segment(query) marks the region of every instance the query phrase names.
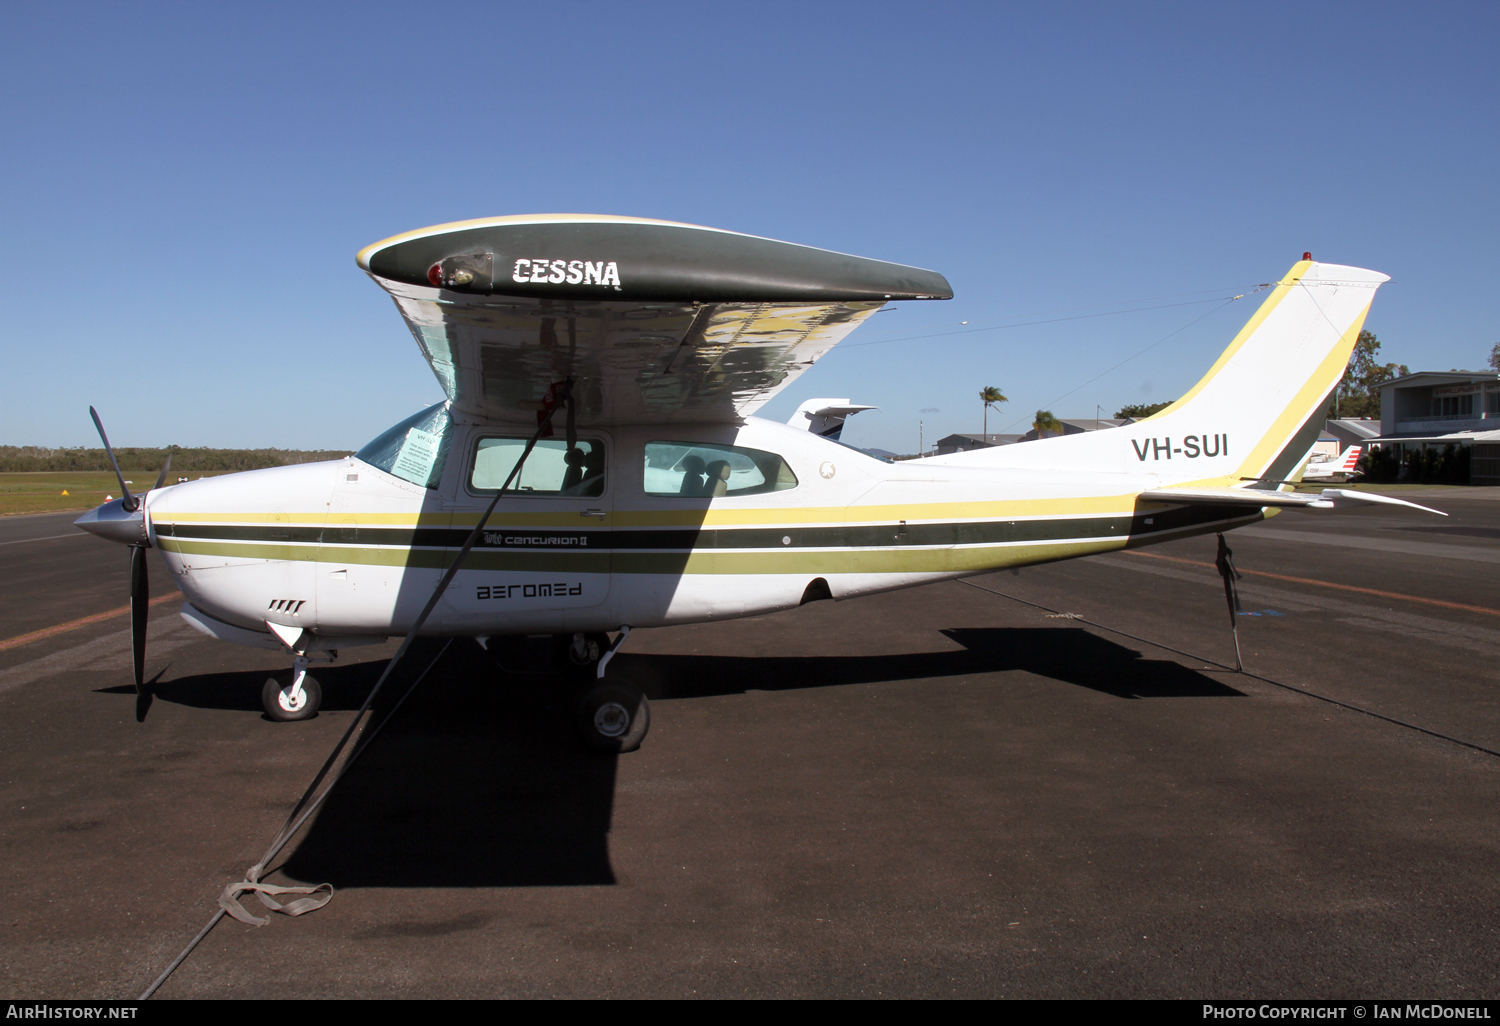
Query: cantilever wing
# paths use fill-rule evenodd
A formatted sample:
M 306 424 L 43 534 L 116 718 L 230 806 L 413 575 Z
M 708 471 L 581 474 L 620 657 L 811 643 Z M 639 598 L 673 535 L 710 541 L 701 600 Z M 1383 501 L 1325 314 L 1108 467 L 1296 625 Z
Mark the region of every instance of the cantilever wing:
M 552 384 L 572 377 L 583 424 L 729 421 L 752 414 L 885 303 L 897 299 L 947 299 L 953 292 L 937 272 L 740 234 L 669 222 L 587 215 L 539 215 L 454 223 L 396 236 L 360 251 L 359 263 L 392 297 L 456 410 L 496 421 L 530 422 Z

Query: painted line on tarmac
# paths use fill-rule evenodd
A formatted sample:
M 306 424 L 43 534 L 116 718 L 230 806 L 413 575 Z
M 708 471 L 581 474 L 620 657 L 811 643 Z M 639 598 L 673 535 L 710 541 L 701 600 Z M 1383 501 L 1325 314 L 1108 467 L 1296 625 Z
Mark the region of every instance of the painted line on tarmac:
M 20 646 L 130 613 L 131 606 L 127 605 L 110 611 L 90 616 L 8 639 L 0 642 L 0 651 Z M 171 594 L 150 600 L 147 606 L 154 606 L 183 597 L 179 594 Z
M 96 638 L 41 658 L 0 671 L 0 693 L 43 679 L 74 671 L 85 670 L 127 674 L 132 666 L 131 631 L 127 629 Z M 148 648 L 148 656 L 155 662 L 165 653 L 183 647 L 202 636 L 180 621 L 156 632 Z
M 1447 608 L 1496 616 L 1500 616 L 1500 610 L 1489 608 L 1386 591 L 1248 569 L 1240 569 L 1241 574 L 1259 576 L 1283 581 L 1310 585 Z M 1215 569 L 1215 564 L 1201 561 L 1125 549 L 1126 554 Z
M 75 532 L 73 533 L 22 539 L 0 542 L 0 546 L 66 538 L 87 537 L 88 535 L 81 532 Z
M 86 507 L 81 506 L 65 509 L 59 509 L 12 513 L 0 513 L 0 522 L 4 521 L 47 516 L 61 516 L 74 513 L 82 514 L 95 507 Z
M 1357 596 L 1337 597 L 1301 589 L 1293 591 L 1274 584 L 1245 580 L 1238 586 L 1241 597 L 1248 601 L 1274 607 L 1277 611 L 1330 613 L 1336 616 L 1339 622 L 1362 628 L 1403 635 L 1427 642 L 1440 641 L 1447 646 L 1470 650 L 1491 658 L 1500 655 L 1500 630 L 1478 626 L 1472 623 L 1410 612 L 1391 603 L 1372 603 Z M 1212 567 L 1181 569 L 1154 561 L 1145 563 L 1113 556 L 1096 555 L 1084 558 L 1087 563 L 1178 580 L 1217 591 L 1222 590 L 1222 580 Z
M 1381 552 L 1465 560 L 1472 562 L 1500 563 L 1500 550 L 1483 546 L 1329 535 L 1308 530 L 1292 530 L 1259 526 L 1238 529 L 1237 534 L 1270 540 L 1369 550 Z
M 1103 630 L 1217 667 L 1231 673 L 1237 673 L 1321 701 L 1495 756 L 1500 757 L 1500 751 L 1381 713 L 1246 670 L 1231 667 L 1226 664 L 1094 621 L 1080 615 L 1067 613 L 1024 598 L 986 587 L 971 580 L 961 579 L 958 583 L 1056 615 Z

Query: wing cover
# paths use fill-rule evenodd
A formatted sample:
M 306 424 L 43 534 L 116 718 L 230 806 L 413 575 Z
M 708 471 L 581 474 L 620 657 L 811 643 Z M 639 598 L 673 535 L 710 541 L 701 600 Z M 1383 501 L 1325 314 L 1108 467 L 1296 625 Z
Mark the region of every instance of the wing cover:
M 530 422 L 552 383 L 572 377 L 581 400 L 580 421 L 596 425 L 731 420 L 752 414 L 889 299 L 951 298 L 947 281 L 934 272 L 739 234 L 665 222 L 555 215 L 462 223 L 409 233 L 362 250 L 358 261 L 392 297 L 456 410 L 496 421 Z

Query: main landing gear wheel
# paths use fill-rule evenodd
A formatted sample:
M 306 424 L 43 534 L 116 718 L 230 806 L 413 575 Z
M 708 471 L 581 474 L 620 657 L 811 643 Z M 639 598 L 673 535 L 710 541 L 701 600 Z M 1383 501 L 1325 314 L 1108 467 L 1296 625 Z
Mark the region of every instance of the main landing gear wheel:
M 617 682 L 601 682 L 587 691 L 580 700 L 578 708 L 578 727 L 586 744 L 593 749 L 614 753 L 632 752 L 639 747 L 649 728 L 650 714 L 647 698 L 637 687 Z
M 610 649 L 610 639 L 603 633 L 554 634 L 552 645 L 553 662 L 558 672 L 564 676 L 576 680 L 594 680 L 599 659 Z
M 309 674 L 302 674 L 300 684 L 294 687 L 297 675 L 292 671 L 287 671 L 268 678 L 262 689 L 262 701 L 265 712 L 272 720 L 283 722 L 306 720 L 316 715 L 322 700 L 321 688 L 317 680 Z

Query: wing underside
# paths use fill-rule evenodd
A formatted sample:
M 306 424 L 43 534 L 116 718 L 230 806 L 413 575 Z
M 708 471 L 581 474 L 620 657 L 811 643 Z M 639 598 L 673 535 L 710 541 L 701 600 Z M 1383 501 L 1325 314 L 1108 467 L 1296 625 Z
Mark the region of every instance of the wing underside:
M 376 278 L 389 292 L 456 410 L 495 420 L 530 421 L 552 383 L 572 378 L 582 417 L 594 424 L 719 421 L 751 415 L 881 306 L 884 301 L 849 301 L 833 303 L 743 303 L 599 302 L 499 296 L 471 296 Z

